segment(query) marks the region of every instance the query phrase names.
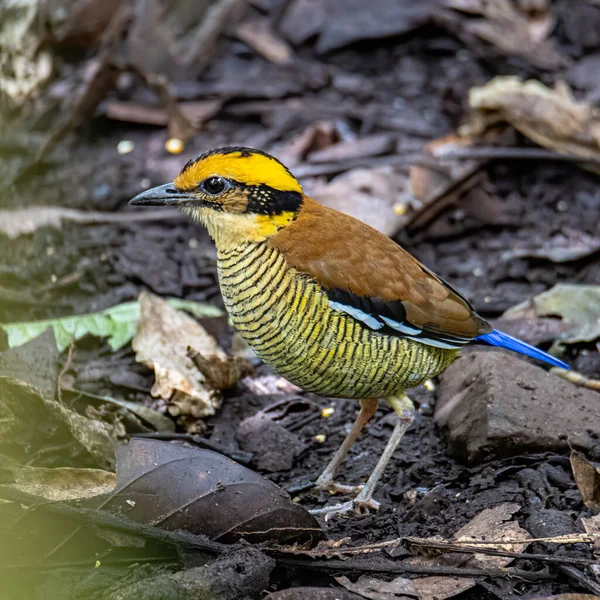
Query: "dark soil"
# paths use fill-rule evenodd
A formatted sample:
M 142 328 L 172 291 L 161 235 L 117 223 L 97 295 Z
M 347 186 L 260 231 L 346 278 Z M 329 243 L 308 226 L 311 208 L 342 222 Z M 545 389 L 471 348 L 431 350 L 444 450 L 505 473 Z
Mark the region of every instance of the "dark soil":
M 398 37 L 359 43 L 323 56 L 316 53 L 310 42 L 298 48 L 298 77 L 259 58 L 240 42 L 224 41 L 218 58 L 195 94 L 217 81 L 231 88 L 221 94 L 228 104 L 177 158 L 165 152 L 166 131 L 116 123 L 99 115 L 79 128 L 77 135 L 62 142 L 46 165 L 18 182 L 5 197 L 3 209 L 48 204 L 78 209 L 129 212 L 126 201 L 141 190 L 171 179 L 190 156 L 223 143 L 257 145 L 269 150 L 291 139 L 315 119 L 333 114 L 357 134 L 390 131 L 386 114 L 397 119 L 394 134 L 400 147 L 418 145 L 451 132 L 464 118 L 468 90 L 501 72 L 536 77 L 551 83 L 569 72 L 542 73 L 518 58 L 479 56 L 443 30 L 431 25 Z M 505 310 L 561 282 L 600 284 L 598 254 L 559 264 L 544 259 L 504 258 L 507 250 L 524 245 L 541 245 L 555 234 L 566 230 L 600 236 L 600 195 L 597 176 L 568 163 L 502 160 L 486 166 L 484 188 L 492 202 L 483 215 L 478 207 L 455 205 L 420 230 L 404 230 L 396 236 L 399 243 L 470 299 L 480 315 L 494 320 Z M 204 230 L 182 218 L 155 222 L 80 226 L 66 224 L 61 230 L 45 228 L 14 240 L 0 239 L 0 322 L 21 321 L 92 312 L 135 298 L 142 290 L 222 305 L 216 278 L 213 247 Z M 382 505 L 378 513 L 334 519 L 326 524 L 326 534 L 333 539 L 351 538 L 353 544 L 368 543 L 404 536 L 448 538 L 482 510 L 509 501 L 521 506 L 516 519 L 523 526 L 544 508 L 561 511 L 572 523 L 589 514 L 574 483 L 567 454 L 528 454 L 470 464 L 452 457 L 446 442 L 432 421 L 437 392 L 420 387 L 409 394 L 419 407 L 416 418 L 389 465 L 375 495 Z M 227 394 L 220 413 L 206 421 L 205 437 L 231 451 L 241 451 L 236 432 L 241 421 L 280 400 L 290 401 L 290 413 L 280 422 L 303 446 L 291 469 L 263 473 L 309 509 L 335 501 L 329 495 L 309 489 L 345 435 L 358 410 L 356 402 L 298 393 L 255 395 L 242 384 Z M 136 364 L 131 349 L 112 354 L 105 343 L 88 338 L 77 344 L 69 371 L 81 389 L 156 406 L 149 394 L 153 374 Z M 392 430 L 395 415 L 383 404 L 352 450 L 338 477 L 342 483 L 362 483 L 372 470 Z M 586 590 L 558 570 L 556 581 L 537 582 L 494 580 L 492 587 L 477 586 L 459 597 L 467 600 L 522 597 L 533 598 Z M 576 62 L 591 54 L 600 41 L 584 41 L 593 34 L 561 2 L 554 4 L 558 23 L 553 39 Z M 304 585 L 332 585 L 329 575 L 308 570 L 276 568 L 271 578 L 269 591 Z M 591 344 L 570 347 L 567 360 L 583 374 L 600 379 L 600 356 Z M 205 324 L 227 349 L 233 334 L 224 318 Z M 27 155 L 2 154 L 7 178 L 27 162 Z M 308 113 L 287 108 L 282 98 L 295 97 L 314 109 Z M 135 152 L 120 157 L 115 146 L 124 138 L 135 142 Z M 252 64 L 263 73 L 250 81 L 235 78 Z M 535 569 L 532 562 L 520 558 L 510 566 L 526 570 Z M 316 407 L 336 409 L 329 418 L 320 417 Z M 600 22 L 600 8 L 585 7 Z M 264 438 L 265 453 L 278 441 Z M 592 558 L 586 548 L 579 555 Z M 263 365 L 257 373 L 270 374 Z

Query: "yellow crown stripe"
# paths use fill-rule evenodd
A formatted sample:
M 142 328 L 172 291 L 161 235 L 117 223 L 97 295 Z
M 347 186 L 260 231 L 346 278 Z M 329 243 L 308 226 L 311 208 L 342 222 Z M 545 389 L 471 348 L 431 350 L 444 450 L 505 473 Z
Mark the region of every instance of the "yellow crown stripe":
M 263 184 L 281 191 L 302 192 L 302 188 L 296 179 L 278 162 L 272 158 L 261 154 L 234 152 L 232 153 L 210 155 L 193 164 L 177 176 L 174 181 L 175 187 L 182 190 L 194 189 L 201 181 L 211 176 L 222 176 L 250 186 Z

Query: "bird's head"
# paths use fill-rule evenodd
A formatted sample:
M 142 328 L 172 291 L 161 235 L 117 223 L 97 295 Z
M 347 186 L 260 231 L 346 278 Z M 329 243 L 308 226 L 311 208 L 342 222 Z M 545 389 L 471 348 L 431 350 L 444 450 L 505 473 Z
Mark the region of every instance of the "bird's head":
M 255 149 L 242 147 L 230 147 L 210 151 L 188 162 L 173 182 L 142 192 L 129 202 L 133 205 L 166 205 L 178 207 L 205 225 L 218 246 L 229 246 L 247 242 L 262 241 L 294 221 L 303 202 L 302 187 L 285 166 L 272 156 Z

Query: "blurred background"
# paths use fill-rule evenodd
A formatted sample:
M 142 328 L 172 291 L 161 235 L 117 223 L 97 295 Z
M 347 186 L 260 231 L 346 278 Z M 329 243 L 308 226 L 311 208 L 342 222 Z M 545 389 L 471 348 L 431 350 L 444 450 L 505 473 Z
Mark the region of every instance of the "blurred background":
M 83 440 L 66 417 L 45 405 L 59 424 L 49 434 L 45 421 L 32 419 L 33 407 L 2 431 L 0 472 L 9 485 L 25 476 L 18 465 L 114 470 L 113 446 L 138 431 L 202 434 L 233 452 L 253 450 L 223 432 L 248 414 L 241 409 L 213 418 L 220 401 L 205 390 L 190 400 L 174 402 L 153 387 L 152 358 L 129 346 L 140 319 L 139 293 L 184 300 L 179 306 L 199 316 L 215 344 L 241 359 L 257 363 L 226 323 L 216 278 L 215 251 L 206 233 L 174 210 L 132 210 L 127 201 L 144 189 L 170 181 L 190 158 L 216 146 L 244 145 L 266 150 L 286 164 L 314 199 L 358 218 L 387 234 L 468 297 L 477 311 L 507 331 L 567 359 L 592 390 L 600 380 L 600 2 L 594 0 L 51 0 L 0 0 L 0 351 L 22 353 L 0 362 L 2 373 L 45 392 L 41 363 L 52 375 L 48 394 L 62 393 L 72 411 L 106 427 L 107 455 Z M 411 451 L 426 461 L 402 482 L 387 480 L 390 495 L 407 508 L 400 517 L 414 529 L 393 522 L 390 529 L 416 535 L 455 531 L 445 520 L 434 530 L 420 530 L 407 489 L 433 489 L 445 476 L 448 489 L 488 490 L 463 464 L 485 458 L 461 446 L 450 462 L 431 418 L 436 398 L 432 387 L 415 391 L 425 407 Z M 585 511 L 564 455 L 569 444 L 536 440 L 522 443 L 514 431 L 490 454 L 497 458 L 547 450 L 559 457 L 538 462 L 562 469 L 569 483 L 547 483 L 543 505 L 578 517 Z M 256 375 L 224 395 L 263 409 L 269 394 L 295 402 L 301 416 L 330 407 L 326 400 L 299 401 L 297 391 L 258 364 Z M 309 477 L 335 444 L 333 440 L 317 461 L 301 456 L 298 473 L 281 466 L 258 468 L 286 489 Z M 288 425 L 313 448 L 330 425 Z M 553 587 L 523 587 L 523 597 L 572 590 L 568 577 Z M 584 446 L 600 459 L 596 426 L 585 416 L 581 427 L 591 429 Z M 531 483 L 509 478 L 518 502 L 530 499 Z M 124 415 L 124 402 L 145 407 L 149 412 Z M 479 589 L 467 598 L 512 598 Z M 355 409 L 337 407 L 338 427 Z M 111 474 L 92 477 L 98 486 L 114 484 Z M 473 515 L 466 510 L 453 517 L 462 525 Z M 383 525 L 372 535 L 381 540 L 391 531 Z M 69 432 L 57 442 L 56 433 L 67 421 Z M 50 441 L 69 453 L 49 451 Z M 37 337 L 51 328 L 55 339 Z M 499 502 L 490 497 L 479 508 Z M 529 457 L 520 466 L 533 470 Z

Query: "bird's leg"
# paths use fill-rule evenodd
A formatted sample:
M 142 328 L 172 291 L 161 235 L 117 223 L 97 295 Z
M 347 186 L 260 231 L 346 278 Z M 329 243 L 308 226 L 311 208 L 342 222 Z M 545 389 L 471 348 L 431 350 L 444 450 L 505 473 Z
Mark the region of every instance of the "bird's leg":
M 414 420 L 415 409 L 413 403 L 405 393 L 400 396 L 386 399 L 398 416 L 398 420 L 383 452 L 375 468 L 371 474 L 366 484 L 354 501 L 356 509 L 365 508 L 370 508 L 379 509 L 379 503 L 373 500 L 372 496 L 376 485 L 381 477 L 388 463 L 408 428 L 410 427 Z
M 360 402 L 360 410 L 352 428 L 334 455 L 325 469 L 315 483 L 316 487 L 322 490 L 343 493 L 351 493 L 357 490 L 357 486 L 350 486 L 338 484 L 334 480 L 334 476 L 347 454 L 351 446 L 358 436 L 364 427 L 377 411 L 378 399 L 362 399 Z
M 380 504 L 373 499 L 373 492 L 389 461 L 403 436 L 414 420 L 414 407 L 412 401 L 404 393 L 400 396 L 386 399 L 398 416 L 398 420 L 386 446 L 376 466 L 365 485 L 356 498 L 352 501 L 311 511 L 312 514 L 320 514 L 325 515 L 325 520 L 334 515 L 347 513 L 353 509 L 360 512 L 365 509 L 378 509 Z

